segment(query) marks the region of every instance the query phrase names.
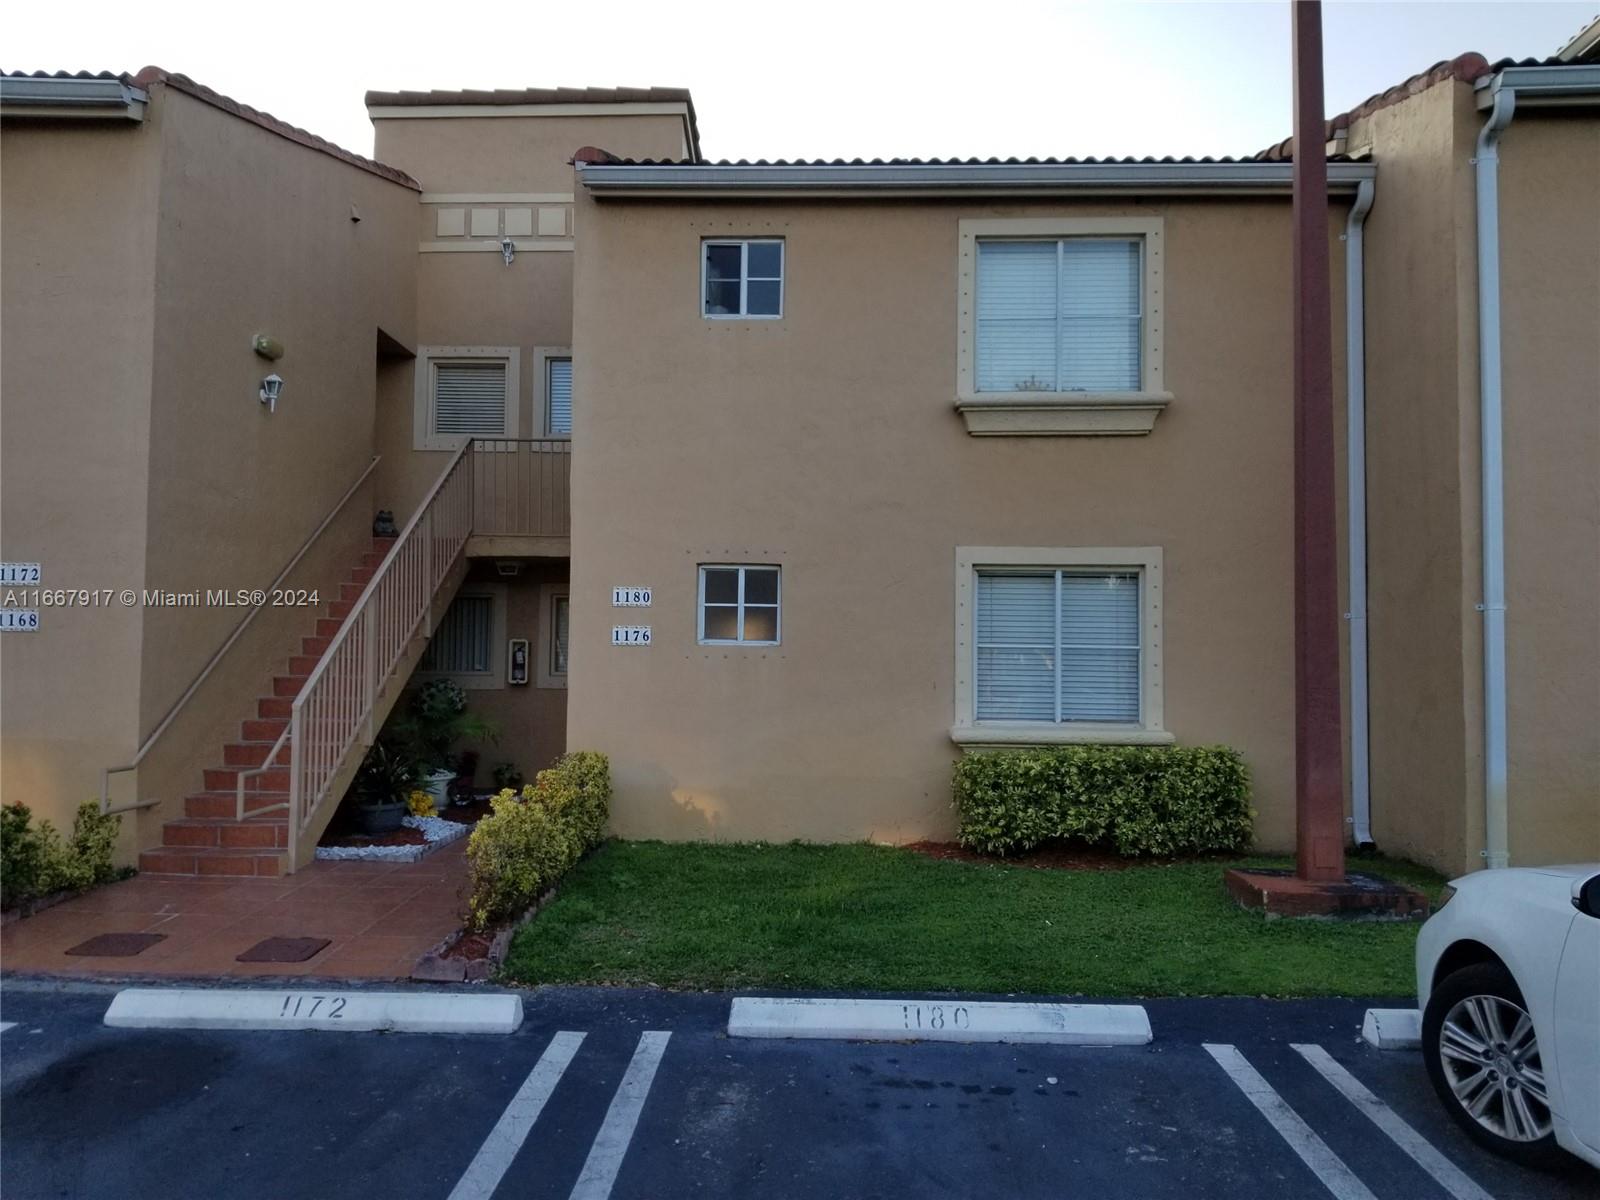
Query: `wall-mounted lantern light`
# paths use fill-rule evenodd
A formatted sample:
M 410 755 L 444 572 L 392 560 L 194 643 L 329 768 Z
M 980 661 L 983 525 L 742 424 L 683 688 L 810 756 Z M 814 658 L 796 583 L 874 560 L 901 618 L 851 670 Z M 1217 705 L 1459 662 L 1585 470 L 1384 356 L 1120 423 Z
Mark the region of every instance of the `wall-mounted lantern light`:
M 500 241 L 500 247 L 506 265 L 512 265 L 515 255 L 515 246 L 513 241 L 509 235 L 504 235 Z
M 259 392 L 259 399 L 261 403 L 268 405 L 270 413 L 275 413 L 276 401 L 281 392 L 284 382 L 281 377 L 274 373 L 267 376 L 261 382 Z

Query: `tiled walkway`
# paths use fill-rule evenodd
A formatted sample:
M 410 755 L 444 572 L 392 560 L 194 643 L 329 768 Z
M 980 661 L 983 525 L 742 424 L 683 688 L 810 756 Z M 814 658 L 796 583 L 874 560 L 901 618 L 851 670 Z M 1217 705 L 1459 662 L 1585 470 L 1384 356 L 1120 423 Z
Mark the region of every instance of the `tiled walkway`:
M 419 957 L 459 926 L 466 893 L 465 838 L 415 863 L 314 862 L 287 879 L 258 880 L 144 874 L 97 890 L 6 926 L 0 936 L 0 967 L 8 971 L 84 975 L 183 975 L 204 977 L 266 975 L 391 978 L 407 976 Z M 268 937 L 327 938 L 331 943 L 306 961 L 297 963 L 240 963 L 236 957 Z M 158 932 L 166 938 L 135 955 L 117 958 L 69 956 L 64 951 L 102 933 Z

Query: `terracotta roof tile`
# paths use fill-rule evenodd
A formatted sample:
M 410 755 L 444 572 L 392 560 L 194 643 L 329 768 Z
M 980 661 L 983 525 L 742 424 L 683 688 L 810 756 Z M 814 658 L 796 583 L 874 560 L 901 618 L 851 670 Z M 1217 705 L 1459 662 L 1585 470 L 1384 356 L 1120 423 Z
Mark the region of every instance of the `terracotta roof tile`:
M 148 66 L 133 76 L 116 76 L 135 86 L 145 88 L 155 84 L 166 85 L 287 139 L 390 181 L 420 192 L 421 185 L 405 172 L 377 161 L 361 156 L 273 116 L 227 97 L 181 74 L 168 72 L 156 66 Z
M 695 109 L 689 88 L 651 86 L 647 87 L 612 87 L 437 90 L 419 91 L 402 90 L 390 92 L 369 90 L 364 100 L 368 107 L 414 107 L 444 105 L 482 105 L 486 106 L 648 103 L 684 103 L 687 108 L 692 154 L 699 157 L 699 134 Z

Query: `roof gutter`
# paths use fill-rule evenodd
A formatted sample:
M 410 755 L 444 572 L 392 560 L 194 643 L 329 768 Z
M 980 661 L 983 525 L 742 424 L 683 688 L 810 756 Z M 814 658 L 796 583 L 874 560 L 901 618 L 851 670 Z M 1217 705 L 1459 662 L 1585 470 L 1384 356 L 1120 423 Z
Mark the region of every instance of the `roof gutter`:
M 1502 338 L 1500 280 L 1499 142 L 1518 109 L 1600 103 L 1600 66 L 1560 66 L 1556 67 L 1510 67 L 1477 82 L 1477 107 L 1490 113 L 1479 134 L 1473 164 L 1475 177 L 1479 348 L 1482 597 L 1478 606 L 1483 624 L 1485 862 L 1490 869 L 1509 866 L 1503 445 Z
M 1171 192 L 1242 194 L 1289 193 L 1292 183 L 1292 162 L 1243 161 L 1237 162 L 1174 162 L 911 164 L 577 164 L 579 179 L 596 198 L 669 196 L 710 197 L 904 196 L 997 194 L 1044 195 L 1065 192 L 1105 194 Z M 1370 163 L 1328 163 L 1329 194 L 1354 194 L 1362 182 L 1376 178 L 1376 166 Z
M 148 97 L 146 91 L 115 78 L 0 76 L 0 118 L 41 117 L 59 119 L 119 119 L 137 122 L 143 120 Z

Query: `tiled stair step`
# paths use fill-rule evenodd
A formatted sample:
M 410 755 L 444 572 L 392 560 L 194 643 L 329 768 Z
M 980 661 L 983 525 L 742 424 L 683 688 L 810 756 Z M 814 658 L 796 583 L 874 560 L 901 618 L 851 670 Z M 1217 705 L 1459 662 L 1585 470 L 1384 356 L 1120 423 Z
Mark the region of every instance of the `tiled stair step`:
M 163 827 L 163 849 L 179 850 L 187 848 L 216 847 L 254 851 L 286 848 L 288 824 L 283 812 L 269 816 L 252 818 L 241 821 L 226 819 L 184 819 L 166 822 Z
M 212 819 L 235 819 L 237 810 L 237 793 L 230 790 L 217 789 L 188 795 L 184 800 L 185 819 L 207 820 Z M 281 804 L 286 804 L 290 797 L 286 789 L 276 792 L 246 792 L 246 819 L 261 814 L 282 818 L 287 809 L 272 807 Z
M 251 776 L 245 780 L 245 792 L 287 792 L 290 786 L 290 768 L 286 766 L 274 766 Z M 221 792 L 234 790 L 237 786 L 237 778 L 241 772 L 253 768 L 206 768 L 203 773 L 203 789 L 208 792 L 216 791 Z
M 266 762 L 268 753 L 272 750 L 276 737 L 269 741 L 244 741 L 226 744 L 223 748 L 223 766 L 250 768 L 260 766 Z M 290 764 L 291 746 L 287 742 L 279 749 L 275 760 L 275 764 L 286 766 Z
M 281 875 L 286 859 L 288 828 L 286 809 L 274 807 L 288 802 L 290 747 L 286 742 L 271 767 L 246 780 L 244 820 L 237 819 L 237 780 L 240 772 L 260 768 L 289 723 L 295 699 L 393 546 L 394 539 L 374 538 L 315 623 L 313 631 L 302 638 L 299 653 L 289 657 L 286 672 L 271 679 L 271 694 L 257 698 L 256 715 L 241 721 L 239 740 L 223 745 L 222 766 L 204 769 L 204 791 L 185 797 L 183 817 L 163 823 L 163 844 L 140 853 L 140 870 L 155 874 L 270 877 Z
M 281 851 L 228 849 L 217 847 L 163 847 L 141 852 L 139 859 L 140 872 L 156 874 L 246 877 L 276 877 L 282 874 L 287 855 Z

